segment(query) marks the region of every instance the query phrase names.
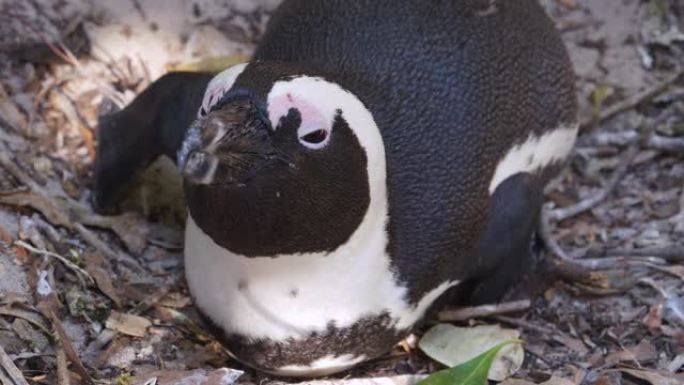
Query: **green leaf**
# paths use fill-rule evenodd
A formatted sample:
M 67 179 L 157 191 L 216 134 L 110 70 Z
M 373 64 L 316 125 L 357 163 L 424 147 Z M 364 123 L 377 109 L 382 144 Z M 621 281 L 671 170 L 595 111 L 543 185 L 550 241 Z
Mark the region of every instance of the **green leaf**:
M 505 346 L 514 343 L 522 343 L 522 340 L 509 340 L 499 344 L 469 361 L 451 368 L 442 370 L 434 373 L 418 383 L 417 385 L 487 385 L 487 377 L 491 366 L 498 352 Z
M 421 350 L 431 358 L 448 367 L 454 367 L 470 360 L 505 341 L 516 340 L 520 338 L 520 333 L 514 329 L 506 329 L 498 325 L 482 325 L 471 327 L 459 327 L 449 324 L 437 324 L 426 332 L 421 338 L 418 345 Z M 498 382 L 502 381 L 511 376 L 522 365 L 524 358 L 524 350 L 520 345 L 509 346 L 503 348 L 494 359 L 489 371 L 488 379 Z

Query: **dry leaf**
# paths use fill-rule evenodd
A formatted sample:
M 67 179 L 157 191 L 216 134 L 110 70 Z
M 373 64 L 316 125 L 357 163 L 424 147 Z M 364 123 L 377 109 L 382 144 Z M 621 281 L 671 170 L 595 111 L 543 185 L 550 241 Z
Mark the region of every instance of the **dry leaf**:
M 115 217 L 110 218 L 112 231 L 123 241 L 128 250 L 135 254 L 141 254 L 144 250 L 147 244 L 147 237 L 149 230 L 147 222 L 136 213 L 125 213 L 125 214 Z
M 13 238 L 11 234 L 4 228 L 0 225 L 0 241 L 4 243 L 5 245 L 9 245 L 12 244 Z
M 663 303 L 659 302 L 651 307 L 648 313 L 641 322 L 648 327 L 648 329 L 653 331 L 657 330 L 661 327 L 662 323 L 663 307 Z
M 61 322 L 53 311 L 51 319 L 53 327 L 59 339 L 59 344 L 64 351 L 69 360 L 74 366 L 78 374 L 84 379 L 86 384 L 93 384 L 93 381 L 82 362 L 77 352 L 67 334 Z
M 642 340 L 638 345 L 627 348 L 621 351 L 612 353 L 605 357 L 605 362 L 607 366 L 613 366 L 619 362 L 628 361 L 634 361 L 642 364 L 656 359 L 658 354 L 654 346 L 646 340 Z
M 575 383 L 567 379 L 566 379 L 559 377 L 553 376 L 546 381 L 540 384 L 541 385 L 576 385 Z
M 646 381 L 653 385 L 684 385 L 684 376 L 678 375 L 671 373 L 663 373 L 655 371 L 646 370 L 626 369 L 619 369 L 623 372 L 632 376 Z
M 536 385 L 536 384 L 527 380 L 514 378 L 509 378 L 500 383 L 500 385 Z
M 112 276 L 111 270 L 106 260 L 99 254 L 86 254 L 85 259 L 86 265 L 85 269 L 94 279 L 100 291 L 108 297 L 115 303 L 118 308 L 121 304 L 121 300 L 117 293 L 111 280 Z
M 153 372 L 137 376 L 130 382 L 134 385 L 147 385 L 149 384 L 162 385 L 193 384 L 194 385 L 229 385 L 234 384 L 237 380 L 244 372 L 238 370 L 226 368 L 222 368 L 212 371 L 208 371 L 200 369 L 189 371 L 170 370 Z
M 106 322 L 106 327 L 120 332 L 124 334 L 136 337 L 145 337 L 148 326 L 151 326 L 151 322 L 145 318 L 140 316 L 112 311 Z
M 518 339 L 520 335 L 518 331 L 513 329 L 504 329 L 497 325 L 487 325 L 468 328 L 457 327 L 450 324 L 438 324 L 427 332 L 419 342 L 419 346 L 427 355 L 445 365 L 451 367 L 464 363 L 502 342 L 513 339 Z M 521 344 L 512 344 L 503 348 L 496 358 L 490 370 L 488 378 L 495 381 L 502 381 L 514 373 L 523 364 L 524 352 Z
M 158 305 L 171 308 L 183 308 L 189 305 L 191 301 L 189 297 L 178 293 L 170 293 L 159 301 Z
M 29 207 L 40 212 L 48 221 L 54 225 L 61 226 L 72 229 L 72 221 L 67 213 L 53 201 L 38 193 L 26 190 L 17 190 L 15 191 L 6 191 L 0 192 L 0 203 L 14 206 Z
M 16 127 L 22 130 L 26 129 L 28 125 L 28 121 L 26 117 L 21 112 L 17 106 L 10 98 L 7 94 L 4 88 L 0 86 L 0 114 L 11 126 Z

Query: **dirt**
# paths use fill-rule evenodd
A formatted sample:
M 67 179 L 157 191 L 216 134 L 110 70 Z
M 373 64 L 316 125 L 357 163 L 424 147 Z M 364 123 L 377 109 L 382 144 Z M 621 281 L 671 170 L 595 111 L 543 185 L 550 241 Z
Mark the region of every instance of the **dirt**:
M 213 370 L 224 367 L 246 371 L 238 382 L 268 382 L 276 380 L 236 364 L 200 327 L 183 282 L 181 252 L 183 215 L 182 198 L 172 166 L 162 160 L 140 177 L 124 206 L 129 215 L 111 218 L 93 215 L 89 203 L 98 116 L 124 106 L 149 83 L 171 69 L 213 57 L 233 58 L 252 52 L 278 0 L 240 1 L 216 0 L 58 1 L 6 1 L 0 3 L 0 170 L 0 234 L 0 344 L 31 384 L 86 383 L 86 374 L 101 383 L 133 383 L 145 373 L 161 372 L 170 377 L 233 378 L 234 372 Z M 684 63 L 684 6 L 677 0 L 547 0 L 543 2 L 561 30 L 576 71 L 582 131 L 569 166 L 548 191 L 548 210 L 562 209 L 599 194 L 620 164 L 631 161 L 609 196 L 593 208 L 560 221 L 551 220 L 551 237 L 574 261 L 601 261 L 602 267 L 589 276 L 549 267 L 556 279 L 522 312 L 484 317 L 459 324 L 496 323 L 519 329 L 525 342 L 526 360 L 516 377 L 539 383 L 559 376 L 577 384 L 658 384 L 658 378 L 682 381 L 684 357 L 684 169 L 684 78 L 673 79 Z M 377 377 L 432 372 L 440 367 L 415 348 L 398 348 L 390 355 L 363 365 L 337 378 Z M 656 93 L 625 105 L 630 98 L 665 82 Z M 626 107 L 606 120 L 601 114 L 622 103 Z M 8 202 L 8 193 L 20 194 L 24 200 Z M 58 340 L 48 331 L 62 328 L 65 332 Z M 634 256 L 633 250 L 653 250 L 650 255 Z M 642 135 L 642 140 L 633 143 L 623 138 Z M 66 354 L 72 345 L 78 358 Z M 635 158 L 624 156 L 634 147 Z M 546 247 L 549 260 L 558 260 Z M 656 145 L 667 139 L 673 146 Z

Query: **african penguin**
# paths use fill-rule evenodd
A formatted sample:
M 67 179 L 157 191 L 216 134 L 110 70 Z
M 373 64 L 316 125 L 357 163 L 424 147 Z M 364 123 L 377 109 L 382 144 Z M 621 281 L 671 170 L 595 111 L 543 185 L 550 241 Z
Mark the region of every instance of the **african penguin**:
M 256 368 L 281 375 L 310 376 L 336 372 L 381 355 L 408 334 L 435 301 L 449 289 L 475 282 L 472 298 L 477 302 L 496 300 L 529 266 L 530 245 L 543 199 L 543 186 L 559 172 L 573 145 L 578 130 L 573 74 L 566 50 L 550 19 L 536 0 L 285 0 L 273 16 L 252 60 L 217 74 L 171 73 L 156 81 L 126 108 L 101 122 L 93 202 L 102 211 L 113 204 L 117 193 L 134 172 L 162 153 L 175 159 L 182 173 L 188 210 L 185 244 L 186 280 L 195 305 L 237 359 Z

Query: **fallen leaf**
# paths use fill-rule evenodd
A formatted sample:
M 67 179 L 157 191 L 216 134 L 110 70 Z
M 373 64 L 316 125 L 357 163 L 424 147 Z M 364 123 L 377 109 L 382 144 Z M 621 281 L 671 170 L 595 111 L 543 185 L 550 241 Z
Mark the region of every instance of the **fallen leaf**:
M 522 379 L 513 378 L 509 378 L 500 383 L 500 385 L 536 385 L 536 384 L 530 381 Z
M 229 385 L 234 384 L 237 380 L 244 372 L 238 370 L 225 368 L 221 368 L 213 371 L 208 371 L 201 369 L 186 371 L 173 370 L 153 372 L 137 376 L 131 380 L 133 385 L 144 385 L 148 384 L 163 385 L 188 384 L 199 385 Z
M 159 301 L 158 305 L 171 308 L 183 308 L 189 305 L 191 301 L 189 297 L 178 293 L 170 293 Z
M 21 112 L 17 106 L 10 98 L 3 87 L 0 87 L 0 115 L 5 120 L 12 126 L 20 129 L 25 130 L 28 125 L 28 121 L 26 117 Z
M 632 361 L 641 364 L 652 361 L 657 358 L 658 354 L 654 346 L 646 340 L 642 340 L 638 345 L 627 348 L 617 352 L 612 353 L 605 357 L 605 365 L 609 367 L 621 362 L 628 361 Z
M 31 349 L 42 353 L 49 344 L 48 340 L 44 334 L 37 331 L 27 320 L 20 318 L 15 318 L 11 325 L 13 330 L 19 338 L 31 344 Z
M 419 342 L 420 349 L 433 359 L 449 367 L 461 364 L 497 345 L 504 341 L 518 339 L 520 335 L 518 331 L 513 329 L 504 329 L 497 325 L 487 325 L 468 328 L 457 327 L 450 324 L 438 324 L 428 331 Z M 520 344 L 507 346 L 498 354 L 489 373 L 488 378 L 495 381 L 501 381 L 513 374 L 522 364 L 524 357 L 524 352 Z
M 540 384 L 541 385 L 576 385 L 575 383 L 570 380 L 559 377 L 553 376 L 546 381 Z
M 147 223 L 139 214 L 130 212 L 116 217 L 111 217 L 111 229 L 124 243 L 127 249 L 132 252 L 139 255 L 143 252 L 147 244 L 147 237 L 149 230 Z
M 501 351 L 504 348 L 514 344 L 517 345 L 522 341 L 519 340 L 508 340 L 499 344 L 471 359 L 459 365 L 433 373 L 425 379 L 419 382 L 418 385 L 486 385 L 489 376 L 496 357 Z
M 618 371 L 606 371 L 599 374 L 597 378 L 594 380 L 592 385 L 622 385 L 623 383 L 622 377 L 622 373 Z
M 107 261 L 98 254 L 86 254 L 85 259 L 86 265 L 85 269 L 94 279 L 100 291 L 113 301 L 118 308 L 121 304 L 121 300 L 116 291 L 112 282 L 112 274 Z
M 663 303 L 659 302 L 651 307 L 648 313 L 641 322 L 650 330 L 653 331 L 657 330 L 661 327 L 662 323 L 663 309 Z
M 0 315 L 4 315 L 22 319 L 27 321 L 42 330 L 44 334 L 48 335 L 52 334 L 49 328 L 44 322 L 40 315 L 36 313 L 9 306 L 0 306 Z
M 13 241 L 13 237 L 12 236 L 6 229 L 1 226 L 0 227 L 0 241 L 6 245 L 11 245 Z
M 576 0 L 559 0 L 560 4 L 567 8 L 568 9 L 573 9 L 577 8 L 577 4 Z
M 649 370 L 645 370 L 627 369 L 625 368 L 620 370 L 625 373 L 632 376 L 646 381 L 653 385 L 680 385 L 684 384 L 684 376 L 676 375 L 672 373 L 660 372 Z
M 140 316 L 112 311 L 105 324 L 107 328 L 118 331 L 124 334 L 136 337 L 145 337 L 148 326 L 151 326 L 151 322 L 147 319 Z
M 51 316 L 52 325 L 59 339 L 59 342 L 69 360 L 74 366 L 78 374 L 84 379 L 86 384 L 93 384 L 93 381 L 82 362 L 77 352 L 67 334 L 60 319 L 55 315 L 57 314 L 53 312 Z
M 54 225 L 61 226 L 70 229 L 72 228 L 72 221 L 67 213 L 53 201 L 38 193 L 26 190 L 17 190 L 13 191 L 4 191 L 0 192 L 0 203 L 15 206 L 26 207 L 30 207 L 40 212 L 48 221 Z

